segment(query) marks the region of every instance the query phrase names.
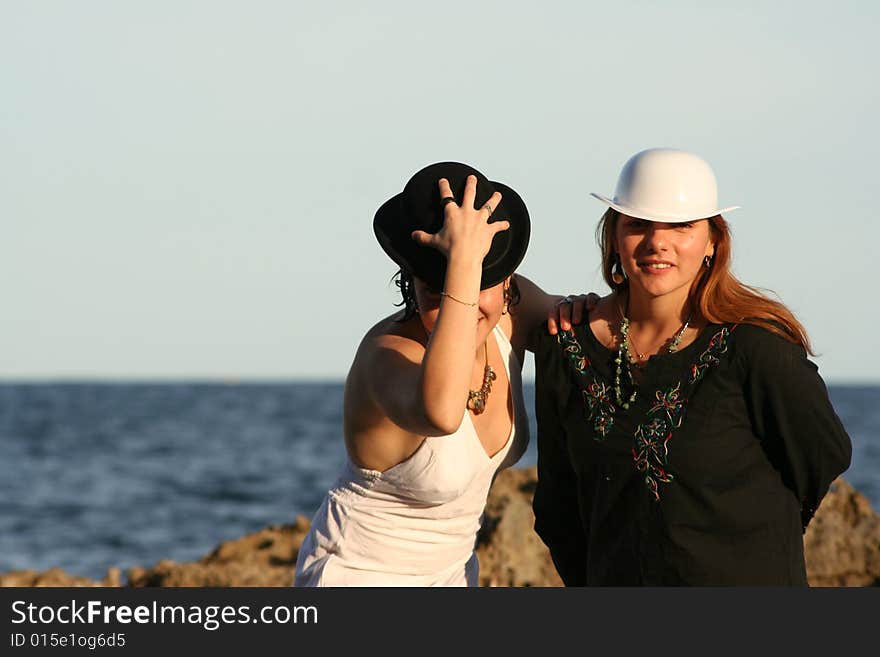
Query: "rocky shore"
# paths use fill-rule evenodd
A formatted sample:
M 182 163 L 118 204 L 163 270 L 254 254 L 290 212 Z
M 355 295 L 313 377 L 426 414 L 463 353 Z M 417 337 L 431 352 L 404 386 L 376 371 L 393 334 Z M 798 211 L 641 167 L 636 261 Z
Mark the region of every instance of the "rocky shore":
M 298 550 L 309 527 L 309 520 L 301 515 L 293 524 L 275 525 L 237 539 L 224 542 L 199 561 L 185 563 L 163 560 L 149 568 L 139 567 L 129 569 L 124 578 L 119 568 L 110 568 L 102 581 L 72 576 L 57 568 L 46 571 L 14 571 L 0 575 L 0 586 L 221 586 L 291 586 Z M 531 502 L 536 482 L 536 468 L 508 470 L 499 475 L 490 493 L 484 526 L 477 539 L 482 586 L 560 586 L 561 582 L 543 544 L 534 532 Z M 880 586 L 880 516 L 872 509 L 868 500 L 842 479 L 838 479 L 821 505 L 804 538 L 809 582 L 813 586 Z

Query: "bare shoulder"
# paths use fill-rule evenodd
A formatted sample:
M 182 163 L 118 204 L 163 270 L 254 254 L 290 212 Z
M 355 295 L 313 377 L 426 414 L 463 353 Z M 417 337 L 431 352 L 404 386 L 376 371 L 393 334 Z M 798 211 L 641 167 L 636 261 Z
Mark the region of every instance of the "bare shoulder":
M 424 339 L 415 325 L 420 321 L 416 318 L 401 322 L 402 313 L 397 312 L 379 321 L 366 332 L 358 348 L 349 376 L 357 378 L 363 373 L 367 375 L 377 374 L 377 367 L 384 372 L 388 362 L 420 363 L 425 351 Z
M 401 321 L 402 313 L 395 313 L 377 322 L 365 335 L 361 344 L 387 346 L 399 346 L 405 349 L 412 348 L 424 348 L 427 337 L 419 319 L 417 316 L 405 321 Z
M 364 424 L 364 418 L 377 417 L 385 414 L 379 411 L 382 404 L 379 398 L 383 390 L 394 390 L 402 379 L 419 367 L 424 356 L 425 346 L 419 339 L 411 320 L 401 321 L 402 313 L 395 313 L 379 321 L 367 331 L 360 343 L 347 376 L 345 397 L 346 435 L 350 424 L 360 426 Z
M 381 320 L 368 330 L 361 341 L 346 380 L 344 402 L 343 425 L 346 447 L 353 462 L 363 467 L 382 470 L 401 461 L 410 454 L 423 438 L 403 429 L 389 414 L 389 401 L 406 394 L 413 389 L 412 382 L 419 369 L 425 349 L 411 320 L 401 321 L 401 313 L 397 313 Z

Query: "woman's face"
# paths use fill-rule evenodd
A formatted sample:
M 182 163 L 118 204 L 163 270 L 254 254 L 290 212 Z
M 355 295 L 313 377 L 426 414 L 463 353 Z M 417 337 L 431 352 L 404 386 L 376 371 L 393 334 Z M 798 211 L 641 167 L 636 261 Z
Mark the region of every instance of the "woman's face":
M 476 333 L 476 344 L 481 347 L 490 332 L 499 321 L 504 309 L 504 288 L 510 281 L 509 276 L 505 281 L 495 286 L 480 291 L 478 299 Z M 433 290 L 423 281 L 418 278 L 414 278 L 414 289 L 419 311 L 419 318 L 427 331 L 432 332 L 438 316 L 440 303 L 443 298 L 439 291 Z M 461 299 L 469 303 L 473 299 Z M 454 299 L 448 303 L 457 303 Z
M 616 249 L 620 255 L 622 266 L 630 282 L 631 290 L 644 292 L 653 297 L 675 294 L 687 295 L 692 283 L 701 271 L 705 257 L 715 255 L 709 223 L 706 219 L 691 222 L 673 223 L 655 222 L 620 214 L 615 231 Z

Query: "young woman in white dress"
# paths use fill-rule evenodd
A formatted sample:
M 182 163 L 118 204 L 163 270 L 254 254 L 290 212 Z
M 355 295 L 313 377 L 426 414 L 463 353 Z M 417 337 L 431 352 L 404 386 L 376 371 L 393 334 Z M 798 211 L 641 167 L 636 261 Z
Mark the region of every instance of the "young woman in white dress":
M 375 213 L 374 230 L 382 248 L 400 267 L 399 280 L 405 309 L 379 321 L 362 340 L 345 384 L 344 435 L 348 458 L 341 476 L 325 497 L 298 555 L 295 586 L 476 586 L 479 578 L 475 542 L 491 481 L 499 470 L 518 461 L 528 442 L 528 423 L 522 396 L 521 365 L 532 331 L 552 314 L 561 297 L 546 294 L 528 280 L 513 274 L 526 252 L 530 228 L 527 207 L 516 192 L 463 164 L 448 162 L 431 165 L 414 174 L 402 192 L 389 200 Z

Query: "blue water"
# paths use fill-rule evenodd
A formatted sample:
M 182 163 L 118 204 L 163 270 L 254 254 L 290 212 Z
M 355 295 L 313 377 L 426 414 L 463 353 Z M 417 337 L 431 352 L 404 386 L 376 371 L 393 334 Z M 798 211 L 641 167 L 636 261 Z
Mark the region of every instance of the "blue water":
M 201 558 L 218 543 L 273 524 L 291 522 L 299 512 L 310 516 L 334 480 L 344 455 L 341 433 L 342 384 L 0 384 L 0 571 L 61 567 L 72 574 L 101 578 L 109 566 L 152 565 L 163 558 L 185 561 Z M 836 387 L 830 389 L 832 400 L 854 442 L 854 458 L 846 478 L 880 507 L 880 387 Z M 533 465 L 536 460 L 534 440 L 520 465 Z M 532 408 L 533 386 L 526 385 L 527 408 Z

